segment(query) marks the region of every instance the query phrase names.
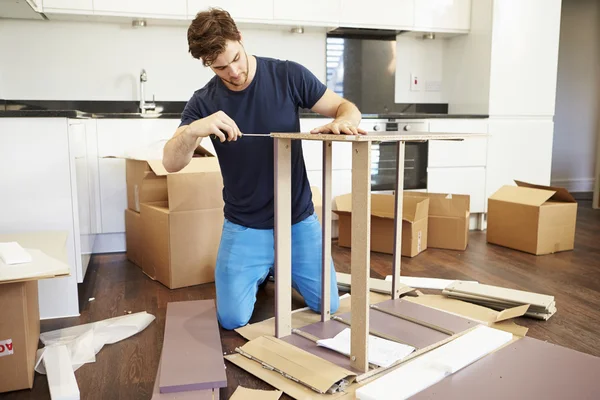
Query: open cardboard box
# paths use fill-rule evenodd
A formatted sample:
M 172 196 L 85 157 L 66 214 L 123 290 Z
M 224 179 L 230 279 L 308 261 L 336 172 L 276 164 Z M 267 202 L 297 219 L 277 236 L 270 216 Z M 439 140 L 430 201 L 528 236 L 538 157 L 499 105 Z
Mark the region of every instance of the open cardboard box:
M 168 173 L 164 168 L 161 160 L 148 160 L 126 159 L 128 195 L 128 208 L 125 212 L 127 249 L 128 259 L 142 268 L 145 274 L 172 289 L 206 283 L 214 281 L 214 271 L 223 222 L 223 201 L 222 196 L 223 182 L 217 158 L 204 149 L 200 148 L 187 166 L 177 173 Z
M 405 195 L 403 199 L 401 256 L 414 257 L 428 248 L 428 219 L 429 199 Z M 371 251 L 393 254 L 394 234 L 394 219 L 395 195 L 383 194 L 371 194 Z M 345 194 L 335 198 L 335 206 L 333 212 L 339 215 L 339 231 L 338 244 L 343 247 L 351 247 L 351 228 L 352 194 Z
M 488 198 L 487 231 L 487 242 L 538 255 L 549 254 L 573 249 L 576 223 L 577 203 L 571 194 L 564 188 L 536 185 L 515 180 L 517 186 L 505 185 Z
M 23 264 L 5 265 L 0 259 L 0 309 L 2 313 L 0 320 L 0 393 L 32 388 L 34 380 L 36 355 L 40 333 L 40 323 L 38 289 L 38 280 L 43 279 L 69 275 L 70 271 L 67 258 L 66 245 L 68 234 L 64 232 L 33 232 L 29 233 L 7 234 L 0 235 L 0 242 L 16 242 L 32 255 L 32 262 Z
M 470 208 L 470 195 L 413 192 L 407 191 L 404 196 L 409 196 L 429 199 L 427 242 L 427 247 L 445 249 L 464 251 L 467 247 L 468 243 Z

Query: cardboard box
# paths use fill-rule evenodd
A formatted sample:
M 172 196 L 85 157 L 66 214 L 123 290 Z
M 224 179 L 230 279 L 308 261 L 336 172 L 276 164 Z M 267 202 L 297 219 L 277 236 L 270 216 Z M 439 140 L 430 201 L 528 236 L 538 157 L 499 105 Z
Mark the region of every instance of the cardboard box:
M 69 275 L 70 269 L 68 263 L 66 248 L 68 232 L 24 232 L 12 234 L 0 234 L 0 242 L 16 242 L 32 256 L 32 262 L 15 265 L 5 265 L 0 258 L 0 309 L 2 313 L 0 320 L 0 393 L 32 388 L 34 380 L 34 370 L 40 334 L 40 320 L 38 290 L 38 280 Z
M 409 196 L 405 194 L 403 198 L 401 256 L 414 257 L 428 248 L 428 217 L 429 199 Z M 395 196 L 386 194 L 371 194 L 371 251 L 393 254 L 394 234 L 394 218 Z M 343 247 L 351 247 L 351 214 L 352 208 L 351 193 L 335 197 L 335 212 L 339 217 L 339 229 L 338 244 Z
M 161 160 L 126 159 L 128 195 L 128 208 L 125 212 L 127 251 L 127 258 L 142 269 L 145 274 L 172 289 L 206 283 L 214 282 L 214 272 L 224 218 L 223 213 L 224 202 L 222 196 L 223 184 L 218 159 L 204 149 L 200 148 L 187 166 L 177 173 L 168 173 L 164 168 Z
M 409 196 L 429 199 L 428 228 L 427 247 L 432 248 L 459 250 L 464 251 L 468 244 L 469 223 L 470 211 L 470 195 L 445 194 L 414 192 L 405 192 L 405 196 Z
M 314 207 L 315 213 L 316 213 L 320 223 L 322 224 L 322 196 L 320 191 L 318 187 L 314 186 L 311 186 L 312 200 Z
M 0 308 L 3 314 L 0 320 L 0 393 L 17 390 L 32 388 L 34 379 L 34 369 L 40 332 L 40 323 L 38 299 L 38 281 L 25 281 L 27 282 L 8 283 L 0 285 Z
M 563 188 L 535 185 L 515 180 L 517 186 L 503 186 L 488 199 L 487 234 L 487 242 L 538 255 L 548 254 L 573 249 L 576 223 L 577 203 L 570 193 Z
M 143 268 L 142 264 L 142 260 L 143 251 L 145 247 L 143 242 L 141 214 L 130 209 L 125 209 L 125 216 L 126 240 L 126 251 L 127 259 L 136 265 Z

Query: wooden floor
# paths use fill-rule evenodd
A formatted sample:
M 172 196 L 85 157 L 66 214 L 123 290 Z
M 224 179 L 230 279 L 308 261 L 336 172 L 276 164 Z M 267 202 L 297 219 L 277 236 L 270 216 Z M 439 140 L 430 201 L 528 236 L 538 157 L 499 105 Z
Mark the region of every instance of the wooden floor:
M 529 327 L 528 336 L 547 341 L 600 357 L 600 211 L 591 210 L 591 202 L 581 202 L 578 214 L 575 250 L 546 256 L 535 256 L 485 243 L 485 232 L 471 232 L 469 246 L 465 252 L 429 249 L 413 259 L 403 258 L 402 275 L 456 279 L 472 279 L 484 283 L 554 295 L 558 311 L 548 322 L 519 317 L 516 323 Z M 42 332 L 100 320 L 133 312 L 146 311 L 156 316 L 156 320 L 140 334 L 115 344 L 105 346 L 98 354 L 96 362 L 83 366 L 75 372 L 82 399 L 149 399 L 158 365 L 164 330 L 166 303 L 171 301 L 215 298 L 214 284 L 210 284 L 176 290 L 171 290 L 149 279 L 122 254 L 95 255 L 87 273 L 86 282 L 80 287 L 81 317 L 41 322 Z M 262 389 L 273 389 L 234 365 L 227 363 L 228 388 L 221 390 L 221 399 L 228 399 L 238 385 Z M 46 377 L 36 373 L 34 389 L 0 395 L 4 399 L 50 399 Z M 271 282 L 259 293 L 253 322 L 273 316 L 274 288 Z M 391 273 L 391 256 L 372 252 L 371 277 L 381 278 Z M 228 354 L 246 341 L 235 332 L 221 330 L 223 348 Z M 341 272 L 349 272 L 350 252 L 334 245 L 333 252 L 336 269 Z M 297 308 L 305 306 L 300 298 L 295 296 L 293 307 Z

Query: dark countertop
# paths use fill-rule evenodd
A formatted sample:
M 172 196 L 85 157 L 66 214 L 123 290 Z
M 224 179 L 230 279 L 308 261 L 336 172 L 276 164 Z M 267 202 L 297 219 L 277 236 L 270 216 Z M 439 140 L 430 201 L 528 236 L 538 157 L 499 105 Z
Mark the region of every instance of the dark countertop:
M 66 118 L 87 119 L 89 118 L 100 119 L 180 119 L 181 114 L 172 112 L 166 113 L 149 113 L 145 114 L 137 113 L 96 113 L 84 112 L 76 110 L 10 110 L 8 111 L 0 111 L 0 118 Z M 482 118 L 488 118 L 488 115 L 476 114 L 452 114 L 430 113 L 393 113 L 389 114 L 363 114 L 362 119 L 434 119 L 446 118 L 459 119 Z M 316 113 L 300 113 L 300 118 L 328 118 Z

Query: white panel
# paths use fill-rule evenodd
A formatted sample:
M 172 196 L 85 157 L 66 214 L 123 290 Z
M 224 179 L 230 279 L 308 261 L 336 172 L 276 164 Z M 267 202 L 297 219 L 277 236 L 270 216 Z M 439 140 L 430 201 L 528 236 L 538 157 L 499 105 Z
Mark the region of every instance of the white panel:
M 471 0 L 415 0 L 415 29 L 420 30 L 445 31 L 459 31 L 470 29 L 471 6 Z
M 79 314 L 78 304 L 74 220 L 74 213 L 69 160 L 68 130 L 67 119 L 59 118 L 48 119 L 42 118 L 1 118 L 0 123 L 0 182 L 2 182 L 3 194 L 0 198 L 0 232 L 7 233 L 46 230 L 59 230 L 69 232 L 66 246 L 71 273 L 69 277 L 43 280 L 39 282 L 40 317 L 43 319 L 67 316 L 75 316 Z
M 90 207 L 89 184 L 88 163 L 87 154 L 86 127 L 82 121 L 75 121 L 71 120 L 69 123 L 69 147 L 71 170 L 71 186 L 74 194 L 73 203 L 74 211 L 74 225 L 76 253 L 80 255 L 77 259 L 77 283 L 83 283 L 84 255 L 91 254 L 93 244 L 90 239 L 91 229 L 91 216 Z
M 340 26 L 367 26 L 371 28 L 412 28 L 414 23 L 414 0 L 373 0 L 369 1 L 359 0 L 341 0 Z
M 485 184 L 486 178 L 486 170 L 482 167 L 472 167 L 460 168 L 428 168 L 428 186 L 427 191 L 431 193 L 442 193 L 463 194 L 470 195 L 470 211 L 473 213 L 485 212 L 486 208 Z
M 62 12 L 86 12 L 92 15 L 93 9 L 93 0 L 43 0 L 43 9 L 46 13 L 46 11 L 60 10 Z
M 94 254 L 104 253 L 125 252 L 126 250 L 126 236 L 124 231 L 120 233 L 115 233 L 99 234 L 97 237 L 94 248 Z
M 489 132 L 486 189 L 486 195 L 489 196 L 499 189 L 502 185 L 514 185 L 514 179 L 549 186 L 551 179 L 552 150 L 553 136 L 553 123 L 551 119 L 528 120 L 512 119 L 489 119 Z
M 140 16 L 151 15 L 158 15 L 162 17 L 170 17 L 175 16 L 185 18 L 187 13 L 187 0 L 93 0 L 95 14 L 124 15 Z
M 352 170 L 339 170 L 332 172 L 332 200 L 337 196 L 345 194 L 351 193 L 351 186 Z M 323 193 L 322 186 L 322 171 L 310 171 L 307 173 L 310 185 L 318 187 L 322 194 Z M 334 216 L 335 220 L 337 218 Z
M 555 106 L 561 11 L 561 0 L 503 0 L 494 2 L 490 92 L 490 116 L 514 116 L 519 115 L 542 116 L 550 116 L 554 114 Z
M 300 2 L 296 1 L 282 0 L 274 0 L 274 19 L 288 21 L 307 21 L 311 23 L 318 22 L 323 22 L 335 24 L 337 26 L 339 20 L 341 0 L 305 0 Z
M 124 214 L 127 206 L 126 168 L 124 159 L 117 159 L 101 158 L 99 161 L 99 171 L 101 194 L 102 224 L 102 233 L 112 233 L 125 232 L 125 218 Z
M 201 0 L 188 0 L 188 16 L 193 19 L 198 12 L 206 10 L 211 6 L 217 6 L 229 12 L 234 19 L 238 20 L 269 20 L 273 19 L 273 14 L 274 0 L 253 0 L 250 6 L 247 2 L 238 0 L 220 0 L 217 4 L 213 1 Z

